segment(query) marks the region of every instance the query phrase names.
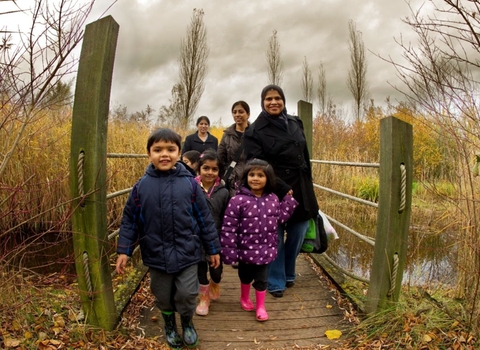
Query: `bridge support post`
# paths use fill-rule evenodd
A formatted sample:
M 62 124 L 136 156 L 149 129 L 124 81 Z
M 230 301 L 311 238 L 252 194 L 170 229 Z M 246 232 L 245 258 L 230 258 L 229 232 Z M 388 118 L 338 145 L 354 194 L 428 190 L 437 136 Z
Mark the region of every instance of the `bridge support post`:
M 411 125 L 391 116 L 381 120 L 380 125 L 380 179 L 377 227 L 373 261 L 365 311 L 369 313 L 394 305 L 399 299 L 406 256 L 408 233 L 410 220 L 413 164 L 413 134 Z
M 110 330 L 114 328 L 118 318 L 115 307 L 108 256 L 106 193 L 106 143 L 110 94 L 114 62 L 119 26 L 110 15 L 86 26 L 77 76 L 72 121 L 70 174 L 70 192 L 73 200 L 72 231 L 77 275 L 82 305 L 88 323 Z
M 307 145 L 310 157 L 312 157 L 312 141 L 313 125 L 313 121 L 312 117 L 313 115 L 312 108 L 312 104 L 303 100 L 299 100 L 297 104 L 298 116 L 302 120 L 304 127 L 304 131 L 307 142 Z

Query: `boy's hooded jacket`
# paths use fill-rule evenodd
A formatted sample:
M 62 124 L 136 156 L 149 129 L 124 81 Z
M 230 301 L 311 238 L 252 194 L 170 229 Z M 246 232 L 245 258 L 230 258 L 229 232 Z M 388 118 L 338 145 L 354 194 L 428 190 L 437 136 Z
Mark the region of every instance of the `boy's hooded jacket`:
M 281 203 L 275 194 L 271 193 L 256 197 L 251 191 L 244 187 L 241 187 L 235 196 L 231 198 L 225 212 L 221 234 L 222 256 L 224 264 L 232 264 L 237 262 L 241 262 L 249 264 L 262 265 L 272 262 L 277 256 L 278 237 L 277 232 L 278 224 L 287 221 L 292 214 L 298 203 L 292 196 L 286 194 Z
M 142 258 L 144 265 L 169 273 L 175 273 L 200 262 L 202 255 L 202 244 L 208 255 L 220 254 L 220 247 L 218 235 L 211 213 L 201 188 L 195 181 L 192 174 L 178 161 L 174 168 L 166 172 L 156 170 L 152 164 L 148 166 L 145 175 L 135 184 L 124 209 L 117 247 L 117 253 L 131 255 L 136 244 L 140 244 Z

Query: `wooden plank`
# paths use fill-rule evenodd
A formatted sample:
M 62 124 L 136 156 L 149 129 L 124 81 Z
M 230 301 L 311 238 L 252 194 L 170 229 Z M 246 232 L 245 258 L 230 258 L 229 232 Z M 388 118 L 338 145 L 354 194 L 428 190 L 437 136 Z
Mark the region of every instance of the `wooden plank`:
M 311 266 L 305 255 L 301 254 L 297 261 L 297 277 L 295 286 L 286 290 L 283 298 L 275 298 L 268 294 L 266 300 L 266 307 L 269 314 L 269 320 L 265 322 L 256 321 L 254 311 L 250 312 L 242 310 L 239 303 L 240 287 L 237 271 L 229 266 L 225 266 L 221 285 L 221 299 L 211 302 L 209 315 L 205 316 L 194 316 L 194 323 L 199 335 L 200 341 L 198 349 L 276 349 L 291 348 L 295 346 L 303 347 L 315 345 L 328 345 L 332 347 L 338 345 L 338 341 L 330 340 L 324 335 L 327 329 L 338 329 L 344 332 L 351 327 L 343 318 L 343 313 L 334 300 L 334 295 L 329 289 L 327 283 L 318 276 Z M 142 312 L 140 326 L 147 337 L 160 336 L 159 341 L 163 341 L 163 322 L 159 310 L 152 305 Z M 252 287 L 251 294 L 252 301 L 255 301 L 254 292 Z M 179 325 L 180 320 L 177 314 Z
M 72 121 L 70 176 L 70 192 L 75 210 L 72 216 L 73 239 L 78 282 L 82 304 L 88 323 L 110 330 L 114 328 L 118 318 L 115 308 L 108 259 L 109 248 L 107 236 L 106 181 L 106 145 L 109 103 L 114 59 L 119 27 L 112 17 L 108 16 L 86 26 L 77 76 Z

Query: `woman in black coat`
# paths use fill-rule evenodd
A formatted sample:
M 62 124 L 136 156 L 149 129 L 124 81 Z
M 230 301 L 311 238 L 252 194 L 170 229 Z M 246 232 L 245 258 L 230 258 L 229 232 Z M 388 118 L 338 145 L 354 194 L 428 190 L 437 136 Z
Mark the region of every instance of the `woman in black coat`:
M 186 137 L 184 144 L 182 148 L 182 155 L 186 152 L 191 150 L 195 150 L 201 153 L 208 149 L 212 149 L 217 151 L 218 145 L 218 140 L 215 136 L 211 135 L 208 131 L 210 126 L 210 122 L 209 118 L 205 116 L 202 116 L 197 119 L 196 125 L 197 127 L 197 132 Z
M 269 265 L 268 291 L 275 297 L 282 297 L 286 288 L 293 286 L 296 275 L 295 268 L 296 259 L 300 251 L 309 223 L 309 219 L 316 217 L 318 210 L 318 204 L 314 193 L 309 154 L 301 120 L 297 117 L 288 115 L 285 106 L 285 96 L 283 90 L 277 85 L 268 85 L 262 90 L 261 97 L 262 112 L 246 131 L 244 135 L 245 154 L 247 159 L 256 158 L 263 159 L 271 164 L 277 177 L 277 194 L 280 199 L 288 192 L 292 193 L 294 197 L 299 203 L 292 216 L 285 224 L 279 226 L 278 233 L 279 241 L 277 259 Z M 285 231 L 287 234 L 285 241 Z

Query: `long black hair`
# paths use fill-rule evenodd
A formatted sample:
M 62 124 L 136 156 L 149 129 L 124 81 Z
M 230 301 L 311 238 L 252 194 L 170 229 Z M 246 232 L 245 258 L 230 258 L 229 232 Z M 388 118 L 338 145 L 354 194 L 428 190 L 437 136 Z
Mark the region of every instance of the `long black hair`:
M 248 175 L 251 170 L 260 170 L 264 172 L 267 179 L 264 190 L 264 193 L 271 193 L 275 191 L 276 185 L 276 177 L 272 166 L 267 162 L 263 160 L 259 159 L 251 159 L 246 165 L 243 172 L 240 180 L 239 185 L 248 188 L 249 190 L 251 189 L 248 183 Z

